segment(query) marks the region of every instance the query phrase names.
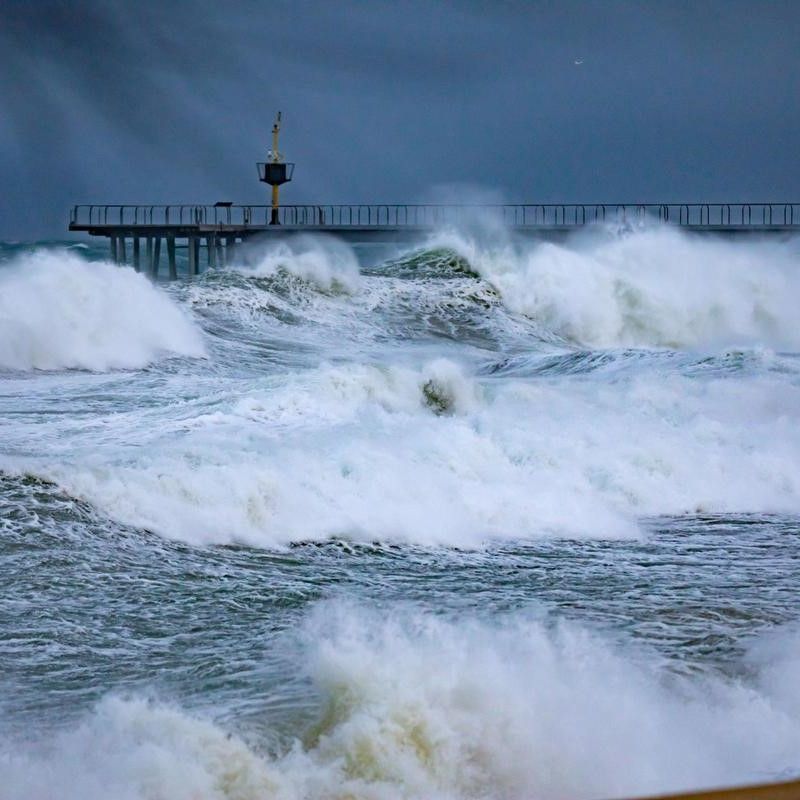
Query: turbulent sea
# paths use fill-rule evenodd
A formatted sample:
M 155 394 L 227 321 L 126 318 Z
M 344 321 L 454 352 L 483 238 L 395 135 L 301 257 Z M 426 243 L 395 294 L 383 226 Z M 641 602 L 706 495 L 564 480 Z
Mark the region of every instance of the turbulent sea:
M 251 247 L 227 267 L 165 285 L 108 262 L 95 244 L 0 244 L 0 796 L 13 800 L 189 800 L 457 798 L 606 798 L 795 777 L 800 765 L 800 240 L 708 239 L 655 228 L 628 232 L 598 231 L 558 244 L 517 241 L 503 231 L 445 232 L 403 249 L 355 249 L 335 240 L 308 238 Z

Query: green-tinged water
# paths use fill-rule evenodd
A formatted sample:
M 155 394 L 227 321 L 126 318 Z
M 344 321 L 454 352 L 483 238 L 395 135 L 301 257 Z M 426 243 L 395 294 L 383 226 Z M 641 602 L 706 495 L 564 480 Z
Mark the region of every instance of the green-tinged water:
M 800 266 L 797 243 L 698 241 L 658 229 L 621 236 L 602 234 L 561 247 L 445 233 L 409 252 L 354 251 L 339 243 L 309 238 L 252 252 L 248 263 L 155 287 L 142 275 L 104 263 L 99 250 L 23 244 L 0 248 L 0 782 L 8 798 L 417 798 L 607 798 L 800 774 L 800 339 L 795 322 Z

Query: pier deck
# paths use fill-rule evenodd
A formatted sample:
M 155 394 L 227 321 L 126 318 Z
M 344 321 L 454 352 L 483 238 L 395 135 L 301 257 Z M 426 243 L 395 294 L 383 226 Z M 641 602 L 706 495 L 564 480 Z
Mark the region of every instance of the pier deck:
M 411 205 L 295 205 L 279 207 L 278 224 L 270 224 L 272 206 L 219 203 L 212 205 L 79 205 L 72 208 L 68 230 L 109 238 L 112 259 L 158 275 L 163 242 L 165 246 L 170 279 L 177 277 L 176 247 L 187 247 L 190 274 L 198 274 L 203 260 L 208 268 L 227 263 L 235 246 L 250 239 L 302 233 L 331 234 L 354 243 L 410 242 L 442 228 L 478 225 L 498 225 L 523 235 L 556 241 L 590 225 L 632 228 L 656 222 L 695 232 L 725 235 L 767 235 L 800 233 L 800 203 L 769 203 L 595 204 Z

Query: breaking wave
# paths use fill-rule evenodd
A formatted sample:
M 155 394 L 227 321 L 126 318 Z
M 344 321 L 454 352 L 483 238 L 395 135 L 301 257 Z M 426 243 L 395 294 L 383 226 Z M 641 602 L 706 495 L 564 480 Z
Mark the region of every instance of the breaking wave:
M 422 247 L 408 251 L 359 276 L 357 259 L 351 247 L 335 240 L 306 236 L 251 250 L 240 269 L 243 275 L 269 277 L 276 281 L 265 288 L 284 297 L 264 310 L 281 314 L 319 311 L 321 303 L 301 291 L 287 292 L 286 279 L 300 280 L 324 292 L 344 292 L 352 297 L 337 302 L 339 314 L 378 313 L 398 323 L 390 332 L 403 335 L 402 324 L 413 327 L 415 319 L 432 322 L 430 328 L 469 338 L 471 331 L 492 328 L 495 335 L 532 333 L 543 340 L 587 348 L 651 347 L 672 349 L 766 346 L 791 349 L 800 347 L 800 333 L 794 322 L 794 300 L 800 293 L 800 240 L 780 241 L 726 239 L 687 234 L 664 226 L 620 233 L 597 229 L 558 244 L 520 239 L 498 228 L 487 233 L 441 232 Z M 534 328 L 519 328 L 522 317 L 531 321 Z
M 800 513 L 798 364 L 763 347 L 798 337 L 793 302 L 800 290 L 794 243 L 730 243 L 657 229 L 616 236 L 600 234 L 561 245 L 490 241 L 442 233 L 432 250 L 415 251 L 359 274 L 351 247 L 305 236 L 252 251 L 232 274 L 218 270 L 167 295 L 130 270 L 84 262 L 74 255 L 40 252 L 4 270 L 0 310 L 13 335 L 0 342 L 0 364 L 31 368 L 140 366 L 166 353 L 202 354 L 201 336 L 179 303 L 215 335 L 208 376 L 176 376 L 162 406 L 133 407 L 107 417 L 96 441 L 65 457 L 56 455 L 51 442 L 63 439 L 58 419 L 8 431 L 3 469 L 41 475 L 124 523 L 194 543 L 244 542 L 265 547 L 337 536 L 471 547 L 489 540 L 542 536 L 636 537 L 644 517 L 688 513 Z M 576 348 L 564 339 L 710 346 L 710 340 L 757 338 L 759 347 L 689 354 L 669 350 Z M 147 431 L 146 447 L 120 450 L 114 426 L 124 426 L 126 442 Z M 183 386 L 196 400 L 171 415 L 168 400 Z
M 315 719 L 299 716 L 289 734 L 276 739 L 266 710 L 258 737 L 253 731 L 247 741 L 215 723 L 170 706 L 135 699 L 107 698 L 79 725 L 39 747 L 0 744 L 5 797 L 14 800 L 51 796 L 55 786 L 64 800 L 167 798 L 171 800 L 285 798 L 362 798 L 370 800 L 405 798 L 590 798 L 646 794 L 789 777 L 800 769 L 800 694 L 797 634 L 785 631 L 769 643 L 769 667 L 758 665 L 759 642 L 749 656 L 756 669 L 751 680 L 731 680 L 715 674 L 682 675 L 652 653 L 606 639 L 571 623 L 552 625 L 523 612 L 486 622 L 472 616 L 454 623 L 433 615 L 393 608 L 391 616 L 351 604 L 320 605 L 297 637 L 299 664 Z
M 490 238 L 443 232 L 432 240 L 433 248 L 449 247 L 498 290 L 510 310 L 532 317 L 556 334 L 580 345 L 595 347 L 641 346 L 674 348 L 758 343 L 796 349 L 800 343 L 800 330 L 796 324 L 796 299 L 800 294 L 800 240 L 784 242 L 722 239 L 689 235 L 663 226 L 619 235 L 598 230 L 563 244 L 526 242 L 495 231 Z
M 239 256 L 240 264 L 237 268 L 246 274 L 262 277 L 272 277 L 284 273 L 309 282 L 326 291 L 353 291 L 358 287 L 360 274 L 358 260 L 352 248 L 337 238 L 318 235 L 297 235 L 277 242 L 257 242 L 245 245 Z
M 779 375 L 727 375 L 703 378 L 645 372 L 590 380 L 524 381 L 475 377 L 455 362 L 440 358 L 419 368 L 329 364 L 288 376 L 264 379 L 201 413 L 164 425 L 162 435 L 125 458 L 102 448 L 75 461 L 24 460 L 21 467 L 49 478 L 122 522 L 195 543 L 242 541 L 266 548 L 300 540 L 342 536 L 361 541 L 394 540 L 473 547 L 488 540 L 557 535 L 580 537 L 636 536 L 641 518 L 661 514 L 741 512 L 799 512 L 800 388 Z
M 197 357 L 206 354 L 201 333 L 183 311 L 163 292 L 142 275 L 107 263 L 88 262 L 75 253 L 64 250 L 40 250 L 18 256 L 0 269 L 0 368 L 26 371 L 33 370 L 82 369 L 97 371 L 143 367 L 163 357 L 173 355 Z

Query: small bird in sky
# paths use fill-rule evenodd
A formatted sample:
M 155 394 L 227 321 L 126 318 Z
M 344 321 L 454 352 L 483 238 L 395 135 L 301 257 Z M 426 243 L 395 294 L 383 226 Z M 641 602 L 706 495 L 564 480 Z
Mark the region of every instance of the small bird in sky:
M 580 59 L 575 59 L 574 64 L 579 66 L 583 64 L 583 60 L 582 58 Z

